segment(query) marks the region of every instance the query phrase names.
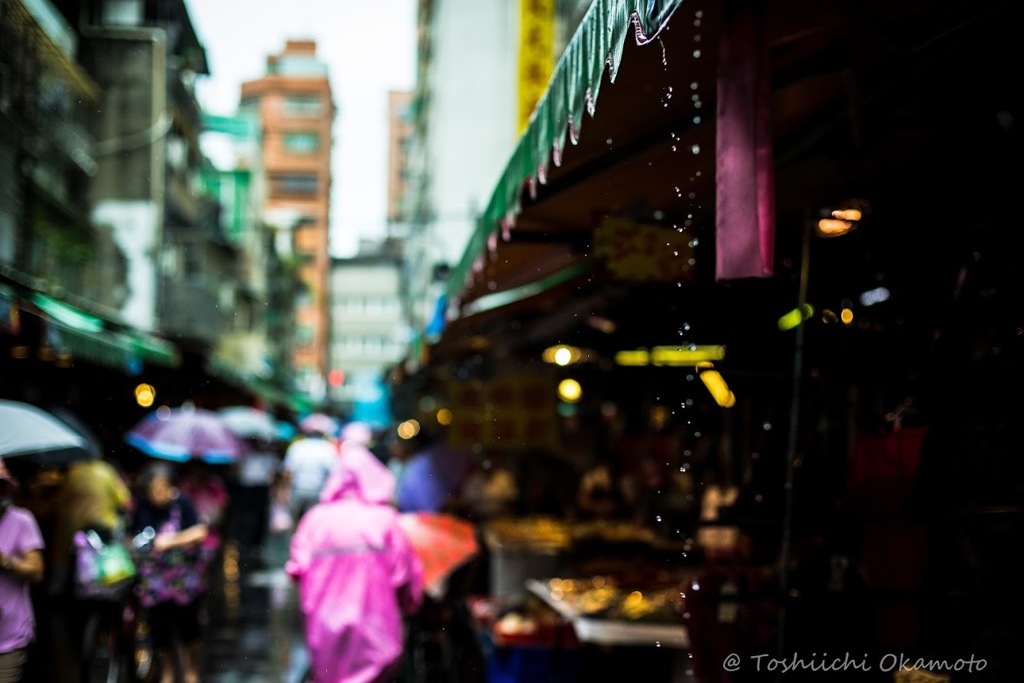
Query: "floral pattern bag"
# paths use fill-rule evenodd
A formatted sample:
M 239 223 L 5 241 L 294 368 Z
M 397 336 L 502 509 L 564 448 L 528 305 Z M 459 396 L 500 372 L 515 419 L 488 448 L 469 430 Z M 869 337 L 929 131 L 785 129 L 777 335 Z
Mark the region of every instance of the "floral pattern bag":
M 201 545 L 158 551 L 149 543 L 137 551 L 136 562 L 139 580 L 137 590 L 141 604 L 147 607 L 167 602 L 172 602 L 182 605 L 188 604 L 197 598 L 206 590 L 205 579 L 205 556 Z M 175 504 L 168 519 L 155 535 L 181 532 L 181 509 Z

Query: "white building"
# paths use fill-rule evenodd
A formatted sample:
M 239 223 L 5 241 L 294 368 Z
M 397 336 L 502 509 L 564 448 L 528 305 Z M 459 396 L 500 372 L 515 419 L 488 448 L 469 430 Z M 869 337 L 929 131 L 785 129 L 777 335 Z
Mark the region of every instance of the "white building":
M 424 331 L 433 317 L 439 296 L 444 292 L 447 269 L 460 261 L 480 213 L 484 210 L 521 133 L 519 107 L 522 96 L 519 69 L 524 40 L 520 27 L 526 0 L 421 0 L 419 10 L 418 79 L 414 101 L 417 118 L 408 160 L 410 233 L 406 241 L 407 295 L 409 322 L 414 330 Z M 592 0 L 549 0 L 529 6 L 548 6 L 551 40 L 551 68 L 588 8 Z
M 401 299 L 401 270 L 399 257 L 392 244 L 372 245 L 364 243 L 356 257 L 332 259 L 330 274 L 331 322 L 329 345 L 328 400 L 342 411 L 350 411 L 358 403 L 376 403 L 383 386 L 382 376 L 401 359 L 405 353 L 407 337 Z

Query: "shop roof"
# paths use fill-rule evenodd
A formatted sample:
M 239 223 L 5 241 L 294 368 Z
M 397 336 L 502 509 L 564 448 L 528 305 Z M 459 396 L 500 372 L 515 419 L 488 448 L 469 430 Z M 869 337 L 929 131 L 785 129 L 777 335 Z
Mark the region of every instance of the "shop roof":
M 656 3 L 649 12 L 626 2 L 595 3 L 559 63 L 548 89 L 506 169 L 448 286 L 456 316 L 449 328 L 462 336 L 525 328 L 527 319 L 554 315 L 564 302 L 601 292 L 606 301 L 614 297 L 613 280 L 603 268 L 585 272 L 581 265 L 593 262 L 594 229 L 607 217 L 628 217 L 642 224 L 677 225 L 696 238 L 693 273 L 657 293 L 692 312 L 713 311 L 731 291 L 755 291 L 749 282 L 714 285 L 715 91 L 719 2 Z M 958 125 L 951 113 L 925 107 L 928 89 L 942 88 L 956 72 L 972 93 L 999 92 L 997 72 L 979 70 L 1003 47 L 984 36 L 1009 6 L 1005 2 L 949 3 L 911 0 L 856 7 L 806 0 L 770 0 L 767 4 L 777 185 L 777 277 L 755 283 L 761 302 L 794 298 L 801 230 L 810 206 L 824 206 L 870 186 L 895 203 L 929 191 L 929 180 L 908 175 Z M 834 256 L 847 249 L 846 264 L 817 271 L 811 287 L 839 300 L 870 286 L 847 266 L 859 259 L 859 269 L 911 266 L 905 259 L 921 236 L 919 225 L 905 224 L 886 234 L 859 235 L 842 247 L 817 243 L 814 249 Z M 951 266 L 943 259 L 912 264 L 930 277 Z M 480 302 L 499 300 L 504 292 L 508 320 Z M 527 286 L 558 279 L 549 296 Z M 581 276 L 569 285 L 556 276 L 576 269 Z M 969 118 L 977 119 L 984 104 L 974 101 Z M 903 198 L 893 182 L 905 178 Z M 530 296 L 514 303 L 516 291 Z M 724 325 L 724 316 L 713 314 L 718 325 Z

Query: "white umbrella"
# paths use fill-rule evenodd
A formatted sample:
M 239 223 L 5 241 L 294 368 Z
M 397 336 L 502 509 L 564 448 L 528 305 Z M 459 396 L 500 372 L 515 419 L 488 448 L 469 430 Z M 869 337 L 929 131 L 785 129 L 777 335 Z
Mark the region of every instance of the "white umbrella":
M 259 409 L 247 406 L 234 406 L 218 410 L 219 414 L 230 430 L 242 438 L 256 438 L 268 441 L 279 441 L 279 430 L 277 421 L 267 412 Z
M 90 446 L 88 441 L 50 413 L 29 404 L 14 401 L 0 400 L 0 458 L 9 459 L 22 457 L 40 464 L 61 464 L 90 457 Z

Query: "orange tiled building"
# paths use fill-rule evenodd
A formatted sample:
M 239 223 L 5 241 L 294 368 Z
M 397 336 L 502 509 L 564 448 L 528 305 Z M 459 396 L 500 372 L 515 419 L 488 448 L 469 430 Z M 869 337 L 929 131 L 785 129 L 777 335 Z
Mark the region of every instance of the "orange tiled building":
M 266 174 L 265 213 L 290 216 L 289 225 L 276 227 L 292 230 L 292 247 L 300 265 L 300 275 L 307 288 L 296 304 L 292 360 L 300 389 L 314 394 L 326 375 L 329 306 L 328 295 L 332 128 L 335 111 L 326 64 L 317 57 L 315 41 L 289 40 L 281 54 L 267 56 L 267 73 L 259 79 L 242 84 L 242 109 L 256 113 L 263 129 L 263 166 Z

